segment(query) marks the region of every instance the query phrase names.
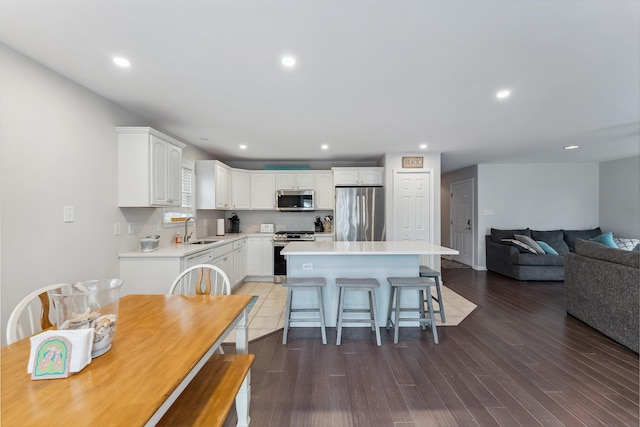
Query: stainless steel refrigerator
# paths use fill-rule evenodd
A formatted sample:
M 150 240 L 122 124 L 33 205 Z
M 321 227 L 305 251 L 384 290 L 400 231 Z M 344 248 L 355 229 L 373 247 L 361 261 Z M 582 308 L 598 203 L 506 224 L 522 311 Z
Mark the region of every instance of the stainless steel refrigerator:
M 336 241 L 384 241 L 386 236 L 385 227 L 385 218 L 384 187 L 335 187 L 336 202 L 334 223 Z

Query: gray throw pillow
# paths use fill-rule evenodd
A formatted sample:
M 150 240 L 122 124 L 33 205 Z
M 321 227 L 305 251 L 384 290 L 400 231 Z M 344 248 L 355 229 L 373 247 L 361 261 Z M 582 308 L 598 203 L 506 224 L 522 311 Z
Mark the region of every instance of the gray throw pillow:
M 506 239 L 501 239 L 501 243 L 516 247 L 519 251 L 521 253 L 536 254 L 535 250 L 533 248 L 526 244 L 518 240 L 514 239 L 508 239 L 504 238 Z
M 531 237 L 536 241 L 542 241 L 548 244 L 554 249 L 561 255 L 565 254 L 569 252 L 569 248 L 564 239 L 564 235 L 562 230 L 551 230 L 545 231 L 531 230 Z
M 543 254 L 545 253 L 541 246 L 534 240 L 530 237 L 525 235 L 515 234 L 514 237 L 517 240 L 527 245 L 532 248 L 535 252 L 537 254 Z

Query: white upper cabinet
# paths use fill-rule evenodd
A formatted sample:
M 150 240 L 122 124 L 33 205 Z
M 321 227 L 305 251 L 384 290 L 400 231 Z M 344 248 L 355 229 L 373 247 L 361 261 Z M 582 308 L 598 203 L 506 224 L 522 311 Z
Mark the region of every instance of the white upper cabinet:
M 384 181 L 384 168 L 380 167 L 354 168 L 349 168 L 335 167 L 332 168 L 333 172 L 334 186 L 382 186 Z
M 305 172 L 278 172 L 276 175 L 276 190 L 310 190 L 314 189 L 314 178 L 315 174 L 311 171 Z
M 231 181 L 232 177 L 231 170 L 228 166 L 216 160 L 203 160 L 195 162 L 196 186 L 196 196 L 197 200 L 196 205 L 197 209 L 231 209 Z
M 186 145 L 151 128 L 145 127 L 117 127 L 118 139 L 118 207 L 138 207 L 181 206 L 181 174 L 182 150 Z
M 275 173 L 268 172 L 251 171 L 251 178 L 250 190 L 251 196 L 251 209 L 274 210 L 275 206 L 276 178 Z
M 232 177 L 231 181 L 232 191 L 232 205 L 233 209 L 251 209 L 250 172 L 248 171 L 236 169 L 232 169 Z
M 325 171 L 321 172 L 315 172 L 315 210 L 334 210 L 334 196 L 333 175 L 331 171 Z

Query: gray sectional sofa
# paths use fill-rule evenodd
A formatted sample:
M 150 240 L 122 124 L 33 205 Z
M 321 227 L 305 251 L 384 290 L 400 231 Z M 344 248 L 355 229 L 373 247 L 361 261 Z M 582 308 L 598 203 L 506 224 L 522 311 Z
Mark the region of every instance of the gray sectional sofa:
M 607 336 L 637 353 L 639 349 L 640 321 L 639 305 L 640 271 L 640 252 L 615 249 L 592 241 L 578 240 L 575 244 L 575 253 L 567 253 L 565 261 L 565 279 L 567 306 L 567 312 Z
M 601 235 L 603 231 L 598 227 L 593 229 L 583 230 L 550 230 L 546 231 L 532 230 L 528 228 L 507 230 L 491 228 L 491 234 L 485 237 L 486 249 L 486 263 L 487 269 L 521 281 L 562 281 L 565 277 L 565 254 L 574 251 L 576 240 L 581 239 L 589 239 Z M 516 245 L 509 244 L 504 240 L 514 240 L 516 235 L 529 237 L 535 241 L 543 241 L 559 254 L 535 254 L 524 251 Z

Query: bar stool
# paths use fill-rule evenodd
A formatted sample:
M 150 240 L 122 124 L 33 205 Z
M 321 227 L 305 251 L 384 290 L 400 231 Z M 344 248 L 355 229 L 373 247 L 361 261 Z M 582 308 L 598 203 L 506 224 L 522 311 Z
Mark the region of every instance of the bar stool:
M 288 288 L 287 297 L 285 319 L 282 344 L 286 345 L 288 329 L 291 321 L 300 322 L 313 322 L 320 321 L 321 326 L 322 340 L 323 344 L 327 344 L 322 293 L 322 288 L 326 286 L 326 279 L 318 276 L 313 278 L 287 278 L 282 285 Z M 292 297 L 294 289 L 308 289 L 313 288 L 317 289 L 318 297 L 318 308 L 292 308 Z M 292 318 L 291 315 L 294 312 L 316 312 L 320 315 L 316 318 Z
M 390 294 L 386 328 L 389 329 L 394 325 L 394 344 L 398 343 L 399 322 L 403 320 L 418 320 L 422 329 L 426 331 L 426 325 L 430 322 L 435 344 L 438 344 L 438 339 L 430 287 L 435 286 L 435 282 L 427 278 L 421 277 L 388 277 L 387 279 L 390 285 Z M 401 294 L 401 290 L 417 290 L 419 299 L 418 307 L 413 308 L 400 308 Z M 400 318 L 400 311 L 415 311 L 419 312 L 419 318 Z M 429 317 L 427 320 L 424 308 L 425 299 L 427 302 Z M 395 323 L 391 319 L 392 312 L 395 312 Z M 393 305 L 395 293 L 395 307 Z
M 424 265 L 419 265 L 419 273 L 420 277 L 424 277 L 429 278 L 434 280 L 436 285 L 437 298 L 432 296 L 432 299 L 438 302 L 439 310 L 435 310 L 433 314 L 440 314 L 442 324 L 446 322 L 442 297 L 440 277 L 440 272 L 432 269 Z
M 377 305 L 375 293 L 375 289 L 380 287 L 378 280 L 374 278 L 336 278 L 335 282 L 336 287 L 340 288 L 338 309 L 337 332 L 337 336 L 336 345 L 341 345 L 341 340 L 343 323 L 370 323 L 372 330 L 375 330 L 376 336 L 376 344 L 381 347 L 381 342 L 379 326 L 377 315 Z M 367 291 L 369 299 L 369 309 L 362 309 L 344 308 L 345 294 L 347 290 L 362 291 Z M 354 318 L 344 319 L 343 316 L 344 313 L 368 313 L 370 314 L 370 320 Z

